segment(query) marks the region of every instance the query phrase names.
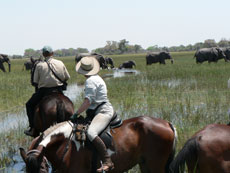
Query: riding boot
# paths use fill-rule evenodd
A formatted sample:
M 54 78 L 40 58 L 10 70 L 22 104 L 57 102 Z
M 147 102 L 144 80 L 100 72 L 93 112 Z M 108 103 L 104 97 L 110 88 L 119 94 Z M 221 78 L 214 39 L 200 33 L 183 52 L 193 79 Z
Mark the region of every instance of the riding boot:
M 29 129 L 24 131 L 25 134 L 32 137 L 35 137 L 35 129 L 31 127 Z
M 103 164 L 101 168 L 97 169 L 97 173 L 98 172 L 108 171 L 114 168 L 114 165 L 107 151 L 106 147 L 104 143 L 101 139 L 101 138 L 97 136 L 92 142 L 95 147 L 97 150 L 102 160 Z
M 32 106 L 27 103 L 26 105 L 26 109 L 29 122 L 29 129 L 24 131 L 25 134 L 29 136 L 32 136 L 32 138 L 35 134 L 34 135 L 35 131 L 33 127 L 33 109 L 31 108 Z

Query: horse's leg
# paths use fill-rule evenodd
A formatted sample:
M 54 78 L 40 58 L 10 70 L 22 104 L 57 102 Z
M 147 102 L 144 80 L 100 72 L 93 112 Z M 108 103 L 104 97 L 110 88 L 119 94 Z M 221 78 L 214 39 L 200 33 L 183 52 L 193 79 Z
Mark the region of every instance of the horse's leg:
M 144 160 L 143 162 L 139 163 L 140 169 L 142 173 L 157 173 L 155 172 L 159 173 L 163 173 L 165 172 L 164 167 L 165 166 L 161 164 L 163 163 L 158 162 L 160 163 L 155 162 L 152 160 Z
M 143 162 L 139 163 L 139 164 L 141 172 L 142 173 L 150 173 L 150 169 L 149 171 L 148 167 L 145 162 Z

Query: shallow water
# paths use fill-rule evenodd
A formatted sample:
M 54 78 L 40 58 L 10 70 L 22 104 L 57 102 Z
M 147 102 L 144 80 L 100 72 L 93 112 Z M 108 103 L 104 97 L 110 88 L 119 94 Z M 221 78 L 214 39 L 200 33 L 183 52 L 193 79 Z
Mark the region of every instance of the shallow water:
M 0 120 L 0 133 L 3 133 L 10 130 L 11 129 L 15 129 L 20 126 L 20 127 L 24 127 L 27 125 L 28 121 L 25 108 L 22 108 L 18 110 L 13 110 L 11 111 L 16 111 L 16 113 L 6 112 L 5 114 L 4 112 L 0 114 L 1 115 L 0 117 L 4 117 Z M 75 84 L 71 84 L 73 85 L 69 85 L 67 90 L 65 91 L 64 92 L 65 95 L 70 98 L 70 100 L 74 103 L 79 95 L 80 95 L 83 90 L 83 86 L 79 86 Z
M 116 78 L 123 77 L 127 75 L 136 75 L 140 73 L 140 72 L 134 69 L 113 69 L 113 73 L 104 75 L 103 78 L 109 78 L 111 77 Z
M 2 119 L 0 121 L 0 133 L 3 133 L 10 130 L 17 129 L 19 126 L 23 128 L 23 127 L 26 128 L 28 121 L 25 108 L 17 108 L 17 110 L 11 110 L 15 112 L 15 113 L 8 112 L 2 113 L 1 114 Z M 17 153 L 13 156 L 12 161 L 12 163 L 5 168 L 1 169 L 0 168 L 0 172 L 7 173 L 23 173 L 25 168 L 25 165 L 19 153 Z M 83 90 L 83 86 L 79 86 L 76 84 L 71 84 L 73 85 L 69 85 L 66 91 L 64 91 L 64 94 L 71 99 L 72 102 L 74 103 Z
M 0 121 L 0 133 L 3 133 L 10 130 L 15 129 L 20 126 L 21 127 L 26 127 L 28 123 L 28 121 L 25 108 L 18 108 L 20 109 L 16 111 L 14 110 L 8 112 L 2 113 L 0 113 L 0 117 L 3 117 Z M 15 154 L 12 159 L 12 163 L 5 168 L 0 169 L 0 173 L 21 173 L 25 172 L 25 164 L 18 152 L 16 153 Z M 73 85 L 68 85 L 67 90 L 63 92 L 66 96 L 70 98 L 73 103 L 74 103 L 82 92 L 84 88 L 84 86 L 79 86 L 76 84 L 71 84 Z M 111 74 L 109 74 L 102 77 L 105 78 L 109 78 L 114 77 L 112 78 L 122 77 L 126 75 L 135 75 L 139 73 L 138 71 L 131 69 L 125 69 L 117 70 L 119 69 L 114 69 Z M 17 113 L 12 113 L 12 112 L 16 112 Z

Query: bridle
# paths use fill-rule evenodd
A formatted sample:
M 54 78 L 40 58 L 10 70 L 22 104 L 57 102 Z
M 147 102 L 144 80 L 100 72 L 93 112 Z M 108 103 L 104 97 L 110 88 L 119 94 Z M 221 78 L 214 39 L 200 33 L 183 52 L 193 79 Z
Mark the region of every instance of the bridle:
M 26 153 L 27 157 L 31 155 L 39 156 L 41 153 L 41 151 L 36 149 L 32 149 L 34 150 L 31 150 Z M 44 164 L 48 167 L 46 168 L 49 168 L 49 166 L 47 158 L 44 156 L 43 157 L 42 163 L 45 162 Z

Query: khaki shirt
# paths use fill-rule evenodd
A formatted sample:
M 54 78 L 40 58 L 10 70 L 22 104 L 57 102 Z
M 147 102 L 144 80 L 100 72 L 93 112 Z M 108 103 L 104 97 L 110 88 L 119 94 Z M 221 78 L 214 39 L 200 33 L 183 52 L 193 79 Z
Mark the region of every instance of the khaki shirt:
M 54 75 L 53 73 L 49 68 L 46 62 L 44 61 L 42 61 L 37 64 L 35 69 L 33 78 L 33 82 L 38 84 L 38 88 L 46 87 L 47 88 L 61 86 L 63 85 Z M 67 81 L 70 77 L 70 76 L 63 62 L 59 60 L 54 59 L 51 57 L 45 59 L 47 60 L 47 61 L 54 72 L 62 81 Z

